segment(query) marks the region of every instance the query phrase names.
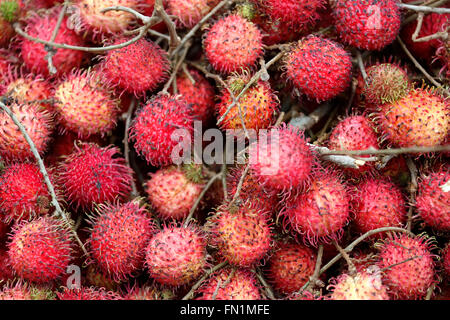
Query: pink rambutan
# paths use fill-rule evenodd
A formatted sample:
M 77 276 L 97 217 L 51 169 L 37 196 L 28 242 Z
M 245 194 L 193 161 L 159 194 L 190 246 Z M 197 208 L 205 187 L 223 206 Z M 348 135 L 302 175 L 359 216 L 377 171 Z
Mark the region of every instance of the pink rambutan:
M 125 300 L 171 300 L 174 298 L 174 294 L 171 290 L 167 289 L 159 289 L 154 285 L 150 286 L 150 285 L 139 286 L 135 286 L 129 289 L 125 296 Z
M 202 285 L 199 289 L 200 296 L 197 300 L 261 300 L 262 296 L 255 275 L 246 269 L 227 267 L 216 272 L 206 281 Z
M 67 267 L 71 260 L 72 250 L 72 236 L 68 226 L 61 220 L 55 218 L 44 216 L 31 221 L 23 221 L 13 226 L 13 228 L 8 245 L 8 252 L 11 266 L 15 273 L 21 278 L 32 282 L 43 283 L 59 279 L 65 272 Z
M 227 129 L 242 130 L 244 122 L 246 130 L 253 129 L 257 132 L 260 129 L 266 129 L 276 121 L 275 116 L 280 107 L 278 98 L 271 88 L 269 83 L 264 81 L 259 80 L 246 91 L 239 100 L 240 111 L 238 106 L 234 105 L 229 111 L 228 108 L 233 102 L 233 98 L 227 88 L 222 89 L 220 97 L 220 101 L 216 106 L 218 119 L 224 117 L 222 122 L 220 123 L 220 127 L 225 130 Z M 237 75 L 229 77 L 227 81 L 229 87 L 233 92 L 234 97 L 240 93 L 250 80 L 251 75 L 246 73 L 243 75 Z
M 215 92 L 214 87 L 204 76 L 194 69 L 187 69 L 190 77 L 183 72 L 178 75 L 176 79 L 176 83 L 177 91 L 182 97 L 192 108 L 192 114 L 195 119 L 201 121 L 206 124 L 213 113 L 215 102 Z M 172 92 L 175 90 L 172 86 Z M 194 84 L 191 80 L 195 80 Z
M 167 79 L 170 66 L 166 52 L 161 49 L 158 45 L 150 41 L 143 39 L 142 39 L 122 48 L 109 51 L 104 58 L 101 67 L 102 72 L 107 82 L 126 92 L 133 93 L 137 96 L 143 96 L 148 91 L 153 91 L 163 82 Z M 120 37 L 112 45 L 120 44 L 131 39 Z
M 7 281 L 14 279 L 14 272 L 12 268 L 11 268 L 9 256 L 6 250 L 2 249 L 0 249 L 0 281 L 2 284 Z
M 450 196 L 449 187 L 450 175 L 448 169 L 443 168 L 443 169 L 423 175 L 419 180 L 418 187 L 418 193 L 416 197 L 416 207 L 419 214 L 426 224 L 437 230 L 446 231 L 450 231 Z
M 309 36 L 302 39 L 291 48 L 285 59 L 284 64 L 286 71 L 286 77 L 293 85 L 310 99 L 314 99 L 319 102 L 331 99 L 344 91 L 350 85 L 352 64 L 350 54 L 344 50 L 342 46 L 334 41 L 315 36 Z
M 34 73 L 41 74 L 49 77 L 48 62 L 45 58 L 48 53 L 43 44 L 21 37 L 19 46 L 20 52 L 26 67 Z M 27 19 L 24 31 L 32 37 L 49 40 L 56 26 L 59 15 L 59 9 L 54 9 L 41 15 L 34 13 Z M 60 76 L 69 72 L 75 68 L 79 68 L 82 62 L 84 55 L 83 51 L 58 48 L 52 59 L 53 64 L 57 71 L 56 76 Z M 64 17 L 54 42 L 59 43 L 76 46 L 83 46 L 83 39 L 67 26 L 67 17 Z
M 197 228 L 191 225 L 185 227 L 169 226 L 165 227 L 159 232 L 154 235 L 151 239 L 146 250 L 146 264 L 150 277 L 155 279 L 159 284 L 174 286 L 182 286 L 190 283 L 200 276 L 208 265 L 208 255 L 206 249 L 206 241 L 204 237 Z
M 44 287 L 41 288 L 27 283 L 19 280 L 19 281 L 8 282 L 0 291 L 0 300 L 54 300 L 55 296 L 53 292 L 48 288 Z
M 53 128 L 53 119 L 49 112 L 43 109 L 40 105 L 34 104 L 18 104 L 14 103 L 8 106 L 8 107 L 24 127 L 29 136 L 34 143 L 39 154 L 43 155 L 48 146 Z M 5 111 L 0 110 L 0 156 L 7 160 L 14 160 L 23 161 L 34 157 L 29 145 L 17 126 Z
M 113 291 L 108 291 L 104 288 L 87 287 L 75 288 L 71 289 L 64 287 L 63 291 L 56 293 L 59 300 L 124 300 L 121 296 Z
M 257 205 L 249 201 L 239 206 L 233 205 L 229 207 L 228 202 L 216 209 L 215 215 L 211 216 L 208 221 L 207 226 L 209 233 L 209 244 L 217 248 L 219 255 L 228 262 L 234 265 L 245 267 L 257 264 L 266 256 L 270 249 L 272 244 L 272 231 L 267 218 L 269 213 L 260 211 L 262 210 Z
M 405 97 L 393 103 L 380 105 L 378 109 L 377 120 L 378 124 L 385 137 L 394 145 L 399 147 L 428 146 L 434 146 L 443 143 L 448 135 L 450 126 L 450 109 L 447 101 L 432 89 L 424 88 L 419 88 L 410 91 Z
M 332 150 L 364 150 L 372 148 L 377 150 L 379 146 L 377 135 L 370 121 L 364 115 L 353 115 L 355 116 L 350 116 L 340 121 L 332 131 L 329 137 L 328 144 L 328 148 Z M 358 156 L 362 161 L 358 169 L 352 168 L 345 168 L 344 172 L 348 173 L 350 175 L 356 176 L 367 173 L 374 173 L 374 162 L 364 162 L 362 159 L 370 157 L 369 155 L 365 156 Z
M 151 178 L 146 184 L 146 191 L 148 199 L 154 209 L 156 209 L 158 216 L 165 220 L 172 219 L 182 219 L 188 216 L 191 208 L 199 196 L 203 189 L 203 184 L 195 179 L 191 179 L 187 171 L 177 167 L 172 166 L 159 169 L 156 173 L 151 174 Z
M 191 109 L 181 97 L 177 96 L 158 95 L 150 100 L 138 111 L 134 120 L 130 128 L 130 134 L 129 139 L 134 142 L 135 149 L 140 155 L 144 156 L 147 162 L 155 166 L 162 166 L 172 164 L 174 161 L 173 157 L 181 157 L 186 155 L 180 155 L 180 151 L 190 150 L 193 132 L 194 130 Z M 173 138 L 176 136 L 183 141 L 178 142 Z M 173 154 L 177 149 L 179 154 Z
M 332 5 L 333 9 L 333 14 L 336 20 L 335 26 L 343 42 L 361 49 L 370 50 L 380 50 L 392 43 L 399 32 L 401 23 L 400 11 L 395 0 L 335 0 Z
M 316 161 L 315 155 L 309 147 L 302 131 L 290 125 L 281 125 L 270 130 L 266 136 L 260 136 L 258 141 L 250 145 L 249 152 L 249 163 L 250 169 L 249 174 L 253 175 L 264 187 L 270 189 L 278 191 L 289 191 L 306 185 L 309 180 Z
M 406 206 L 405 199 L 399 187 L 387 179 L 377 179 L 371 178 L 357 184 L 354 188 L 353 194 L 352 207 L 354 218 L 354 222 L 357 228 L 361 233 L 365 233 L 371 230 L 384 227 L 400 227 L 406 222 Z
M 66 197 L 73 206 L 77 207 L 88 208 L 96 204 L 107 202 L 112 202 L 117 198 L 122 200 L 126 198 L 131 190 L 132 173 L 130 168 L 125 165 L 125 158 L 118 157 L 119 149 L 115 147 L 108 147 L 102 148 L 95 144 L 91 143 L 82 143 L 74 147 L 75 151 L 71 154 L 61 163 L 59 172 L 60 178 L 60 182 L 64 189 Z
M 40 75 L 36 76 L 29 74 L 24 76 L 14 75 L 10 81 L 5 86 L 5 95 L 7 95 L 13 99 L 18 103 L 27 104 L 33 101 L 34 102 L 40 105 L 45 109 L 51 111 L 51 105 L 47 103 L 41 102 L 38 100 L 47 100 L 53 97 L 52 90 L 52 85 Z
M 195 26 L 205 15 L 219 3 L 219 0 L 167 0 L 166 3 L 167 11 L 168 13 L 177 17 L 177 21 L 179 25 L 184 27 L 191 28 Z
M 332 291 L 330 295 L 330 300 L 389 300 L 388 289 L 382 282 L 382 275 L 377 266 L 373 266 L 372 269 L 360 272 L 353 275 L 345 273 L 329 282 L 333 283 L 326 288 Z
M 112 94 L 103 83 L 102 85 L 99 75 L 94 72 L 87 72 L 75 71 L 68 76 L 64 81 L 59 84 L 55 91 L 54 95 L 57 102 L 54 105 L 59 123 L 63 128 L 71 131 L 77 133 L 80 138 L 87 138 L 94 134 L 99 134 L 103 135 L 109 132 L 115 127 L 119 110 L 119 104 L 117 100 L 113 98 Z
M 318 240 L 326 242 L 330 239 L 340 238 L 342 234 L 343 230 L 349 219 L 350 209 L 350 197 L 346 187 L 341 178 L 332 172 L 323 171 L 317 173 L 312 179 L 307 189 L 296 197 L 287 200 L 283 209 L 280 215 L 286 218 L 290 228 L 301 235 L 310 244 L 316 245 Z
M 430 240 L 422 236 L 413 237 L 403 234 L 389 234 L 387 238 L 379 245 L 378 265 L 383 273 L 383 283 L 388 286 L 393 297 L 397 299 L 416 299 L 424 297 L 429 287 L 436 282 L 434 266 L 434 255 L 430 252 L 431 248 Z
M 301 244 L 289 243 L 284 243 L 280 242 L 268 261 L 267 275 L 270 282 L 276 291 L 285 294 L 291 294 L 301 289 L 307 282 L 314 272 L 314 268 L 316 263 L 316 254 L 309 248 Z
M 262 36 L 260 30 L 251 22 L 235 14 L 233 14 L 221 19 L 214 24 L 208 32 L 204 41 L 204 48 L 206 56 L 213 67 L 217 70 L 222 73 L 240 72 L 242 69 L 251 68 L 255 65 L 258 58 L 262 56 L 263 52 L 262 43 Z
M 51 211 L 51 197 L 45 183 L 44 178 L 38 166 L 32 163 L 25 162 L 23 163 L 14 163 L 6 167 L 0 174 L 0 212 L 4 221 L 8 222 L 12 221 L 27 220 L 36 216 L 45 215 Z M 53 180 L 53 173 L 50 169 L 50 179 Z
M 134 274 L 143 267 L 145 250 L 153 231 L 153 225 L 145 209 L 141 208 L 137 202 L 126 202 L 128 203 L 113 205 L 99 205 L 97 211 L 97 215 L 93 217 L 91 222 L 92 226 L 89 241 L 90 256 L 104 273 L 109 275 L 114 279 L 118 281 L 123 280 Z

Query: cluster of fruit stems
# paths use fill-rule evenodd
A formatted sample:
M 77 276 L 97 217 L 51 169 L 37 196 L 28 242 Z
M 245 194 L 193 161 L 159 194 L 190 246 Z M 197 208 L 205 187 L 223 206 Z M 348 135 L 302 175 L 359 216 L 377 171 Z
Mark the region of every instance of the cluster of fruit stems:
M 102 47 L 80 47 L 54 43 L 55 39 L 68 6 L 68 1 L 64 4 L 55 28 L 49 41 L 31 37 L 23 31 L 18 23 L 14 23 L 14 28 L 18 34 L 31 40 L 44 44 L 48 53 L 46 57 L 50 74 L 56 73 L 52 58 L 58 48 L 78 50 L 92 52 L 103 52 L 120 48 L 130 45 L 145 36 L 148 32 L 161 38 L 169 41 L 169 56 L 176 61 L 172 74 L 162 91 L 167 93 L 181 66 L 186 71 L 185 60 L 192 38 L 196 32 L 208 19 L 222 8 L 232 4 L 235 0 L 223 0 L 204 17 L 181 40 L 177 34 L 174 23 L 164 9 L 161 0 L 156 0 L 152 17 L 145 16 L 130 8 L 118 6 L 103 9 L 102 11 L 121 10 L 134 14 L 144 25 L 128 33 L 138 35 L 130 40 L 118 45 Z M 331 150 L 311 144 L 310 146 L 325 160 L 349 167 L 357 167 L 367 161 L 379 161 L 379 165 L 383 166 L 394 156 L 407 153 L 421 153 L 445 151 L 450 151 L 450 146 L 420 147 L 378 150 Z M 411 217 L 412 213 L 410 207 L 407 228 L 388 227 L 372 230 L 362 235 L 345 248 L 341 248 L 335 241 L 334 244 L 340 253 L 322 267 L 323 244 L 319 246 L 315 269 L 309 281 L 301 288 L 300 293 L 307 289 L 311 290 L 320 285 L 319 276 L 343 257 L 347 261 L 350 272 L 354 272 L 352 263 L 348 256 L 355 246 L 367 238 L 379 232 L 393 231 L 411 233 Z M 219 75 L 211 73 L 202 65 L 192 62 L 187 62 L 201 71 L 208 77 L 213 79 L 221 86 L 227 89 L 231 93 L 232 101 L 225 114 L 217 121 L 218 125 L 235 104 L 238 107 L 242 125 L 247 136 L 248 136 L 243 119 L 239 100 L 251 86 L 260 79 L 267 81 L 269 76 L 267 69 L 283 57 L 285 48 L 289 46 L 285 44 L 265 49 L 277 49 L 281 50 L 276 56 L 266 63 L 263 59 L 259 60 L 261 67 L 236 97 L 228 87 L 225 82 Z M 76 229 L 66 213 L 58 203 L 53 185 L 50 181 L 44 164 L 34 144 L 21 123 L 4 103 L 0 100 L 0 106 L 11 118 L 18 127 L 29 145 L 32 152 L 37 161 L 47 187 L 52 198 L 52 204 L 55 208 L 55 213 L 63 218 L 71 227 L 73 234 L 83 251 L 87 256 L 87 251 L 76 233 Z M 447 32 L 442 32 L 423 38 L 417 38 L 421 28 L 424 12 L 450 13 L 450 9 L 432 7 L 433 3 L 428 6 L 407 5 L 398 3 L 400 7 L 420 12 L 416 15 L 418 23 L 412 39 L 417 42 L 431 40 L 439 37 L 444 38 L 448 37 Z M 295 120 L 300 129 L 307 130 L 319 121 L 330 109 L 330 105 L 324 104 L 307 116 L 303 115 Z M 225 180 L 226 172 L 226 164 L 219 173 L 213 174 L 194 204 L 184 224 L 188 223 L 202 198 L 212 184 L 218 179 L 222 179 L 225 199 L 228 197 Z M 130 166 L 128 136 L 128 130 L 136 103 L 134 98 L 126 115 L 125 134 L 124 142 L 125 146 L 124 152 L 127 164 Z M 209 269 L 193 286 L 183 299 L 190 299 L 195 291 L 210 274 L 224 267 L 227 263 L 223 262 Z M 418 69 L 437 87 L 442 87 L 417 61 L 398 37 L 397 39 L 401 46 Z M 417 188 L 417 168 L 409 157 L 407 163 L 411 173 L 411 197 L 413 197 Z M 273 292 L 263 277 L 261 271 L 255 269 L 256 276 L 264 287 L 268 298 L 275 299 Z M 248 165 L 244 170 L 230 204 L 234 203 L 238 198 L 241 187 L 249 168 Z M 165 23 L 169 32 L 169 36 L 149 29 L 161 21 Z M 364 79 L 365 72 L 361 54 L 357 50 L 357 60 Z M 284 121 L 285 113 L 281 112 L 276 122 L 276 126 Z M 348 106 L 352 104 L 356 86 L 354 84 Z M 138 192 L 135 184 L 132 185 L 132 196 L 138 196 Z M 426 298 L 430 298 L 433 288 L 431 287 Z M 434 5 L 439 5 L 447 1 L 436 1 Z M 330 120 L 320 132 L 325 132 Z M 371 155 L 371 158 L 357 158 L 365 155 Z M 450 95 L 447 90 L 443 90 L 446 95 Z M 385 156 L 380 158 L 372 156 Z M 183 49 L 181 55 L 178 53 Z

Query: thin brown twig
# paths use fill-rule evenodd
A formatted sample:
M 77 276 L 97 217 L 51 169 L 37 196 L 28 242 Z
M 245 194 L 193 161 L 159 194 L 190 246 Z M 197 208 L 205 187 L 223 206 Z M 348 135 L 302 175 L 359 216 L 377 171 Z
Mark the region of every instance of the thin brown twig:
M 124 152 L 126 163 L 129 168 L 133 168 L 131 167 L 130 158 L 130 151 L 128 138 L 129 136 L 129 127 L 130 129 L 132 115 L 134 111 L 137 101 L 135 97 L 133 96 L 128 110 L 127 110 L 125 126 L 125 130 L 123 142 L 124 144 Z M 137 189 L 136 184 L 134 179 L 132 179 L 132 196 L 133 198 L 138 196 L 139 195 Z
M 250 168 L 250 166 L 248 163 L 247 165 L 243 171 L 239 181 L 237 187 L 235 194 L 234 194 L 232 199 L 228 206 L 229 207 L 230 207 L 235 203 L 238 198 L 240 194 L 241 188 L 242 190 L 243 183 L 248 172 Z
M 47 53 L 45 57 L 48 63 L 48 67 L 49 73 L 53 75 L 57 73 L 57 70 L 53 63 L 53 58 L 57 51 L 53 46 L 46 45 L 44 49 L 48 52 Z M 64 2 L 64 4 L 59 14 L 57 22 L 50 39 L 50 42 L 54 42 L 60 28 L 68 6 L 68 2 Z
M 169 45 L 169 54 L 171 54 L 174 50 L 180 43 L 180 39 L 177 34 L 175 25 L 166 12 L 163 5 L 162 0 L 156 0 L 154 5 L 154 9 L 159 16 L 164 22 L 166 25 L 169 32 L 169 38 L 170 36 Z
M 175 80 L 178 73 L 179 69 L 184 62 L 185 59 L 191 45 L 191 42 L 188 42 L 185 47 L 183 52 L 175 66 L 169 79 L 163 88 L 161 92 L 164 93 L 168 93 L 168 90 L 172 84 L 174 82 L 174 86 L 173 90 L 175 95 L 177 93 Z
M 333 243 L 336 248 L 340 253 L 343 258 L 345 259 L 348 266 L 349 274 L 352 275 L 356 274 L 356 268 L 354 264 L 351 260 L 351 259 L 347 253 L 337 242 L 338 241 L 333 241 Z
M 436 8 L 429 6 L 423 6 L 413 5 L 401 3 L 397 3 L 397 5 L 401 8 L 402 8 L 419 12 L 433 13 L 445 14 L 450 13 L 450 8 Z
M 258 268 L 257 267 L 254 271 L 258 279 L 265 289 L 266 295 L 270 300 L 276 300 L 276 298 L 271 287 L 264 278 L 262 273 L 260 269 Z
M 195 293 L 195 292 L 201 285 L 211 274 L 219 270 L 224 267 L 228 264 L 226 261 L 224 261 L 213 267 L 205 272 L 205 274 L 192 286 L 190 290 L 182 299 L 183 300 L 188 300 L 192 298 Z
M 415 200 L 415 196 L 417 191 L 418 186 L 417 181 L 417 176 L 418 170 L 412 159 L 409 156 L 406 160 L 407 165 L 410 172 L 410 180 L 409 191 L 410 195 L 409 202 L 409 207 L 407 215 L 407 230 L 411 231 L 412 227 L 412 217 L 414 204 Z
M 450 151 L 450 144 L 446 145 L 440 145 L 429 147 L 422 147 L 418 146 L 414 147 L 399 148 L 383 149 L 377 149 L 355 150 L 327 150 L 323 149 L 318 152 L 322 155 L 392 155 L 392 154 L 396 155 L 409 153 L 414 154 L 422 153 L 439 152 L 445 152 Z

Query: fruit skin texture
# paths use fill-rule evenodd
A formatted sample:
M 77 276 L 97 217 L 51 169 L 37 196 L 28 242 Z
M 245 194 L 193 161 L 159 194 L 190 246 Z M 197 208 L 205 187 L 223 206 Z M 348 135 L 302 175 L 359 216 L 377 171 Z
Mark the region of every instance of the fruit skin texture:
M 388 290 L 386 286 L 382 284 L 381 273 L 379 272 L 362 271 L 354 275 L 342 274 L 336 279 L 333 280 L 334 284 L 331 285 L 326 289 L 333 290 L 329 300 L 389 300 Z
M 393 63 L 378 63 L 366 68 L 367 78 L 367 84 L 365 84 L 363 79 L 361 79 L 363 84 L 362 93 L 365 97 L 367 102 L 377 106 L 386 103 L 392 103 L 407 95 L 408 92 L 412 89 L 412 85 L 409 79 L 407 72 L 397 64 Z
M 359 49 L 372 50 L 380 50 L 392 43 L 399 32 L 401 23 L 400 10 L 394 0 L 335 0 L 333 7 L 333 14 L 336 20 L 335 27 L 344 43 L 354 46 Z
M 207 58 L 213 67 L 220 72 L 227 74 L 234 72 L 239 72 L 243 69 L 248 68 L 252 68 L 255 64 L 258 58 L 262 56 L 263 52 L 262 43 L 262 35 L 259 29 L 253 23 L 246 20 L 238 15 L 234 14 L 221 19 L 214 24 L 208 32 L 204 41 L 204 50 Z
M 353 220 L 357 228 L 361 233 L 365 233 L 371 230 L 383 227 L 401 227 L 405 222 L 407 213 L 405 200 L 400 188 L 387 179 L 378 179 L 370 178 L 361 182 L 354 187 L 352 206 L 352 210 L 354 218 Z
M 99 76 L 93 72 L 74 71 L 55 90 L 54 97 L 58 101 L 54 106 L 59 123 L 63 128 L 78 134 L 78 138 L 87 138 L 94 134 L 99 134 L 103 136 L 112 130 L 116 125 L 119 109 L 119 104 L 117 100 L 113 98 L 111 93 L 105 85 L 101 84 Z
M 152 223 L 144 209 L 139 207 L 139 203 L 135 202 L 126 202 L 128 203 L 113 205 L 110 204 L 98 206 L 98 215 L 92 219 L 92 229 L 88 243 L 91 253 L 90 257 L 95 261 L 102 271 L 110 276 L 116 281 L 124 280 L 143 267 L 145 250 L 154 228 Z
M 278 98 L 273 91 L 268 82 L 259 80 L 256 84 L 250 87 L 242 96 L 239 100 L 243 121 L 247 130 L 254 129 L 257 133 L 259 129 L 266 129 L 274 123 L 276 114 L 280 107 Z M 235 105 L 225 116 L 226 111 L 232 103 L 233 99 L 229 91 L 225 89 L 221 91 L 220 101 L 216 106 L 218 119 L 224 116 L 223 120 L 220 124 L 220 128 L 224 130 L 229 129 L 243 129 L 242 123 L 238 106 Z M 239 88 L 234 93 L 235 97 L 249 81 L 251 77 L 248 73 L 242 76 L 231 77 L 227 80 L 233 89 L 233 84 Z
M 128 195 L 131 190 L 132 172 L 125 164 L 125 159 L 121 157 L 116 157 L 119 153 L 119 149 L 111 146 L 102 148 L 92 143 L 82 143 L 74 147 L 74 152 L 68 156 L 61 164 L 59 170 L 60 182 L 64 189 L 66 197 L 73 206 L 77 208 L 90 208 L 96 203 L 113 202 L 116 198 L 123 199 Z
M 22 221 L 14 226 L 8 244 L 8 252 L 11 266 L 14 271 L 20 278 L 37 283 L 43 283 L 58 279 L 65 274 L 66 268 L 71 261 L 71 257 L 73 245 L 69 228 L 62 221 L 55 218 L 45 216 L 31 221 Z
M 97 40 L 108 34 L 116 34 L 124 31 L 133 20 L 135 15 L 124 11 L 114 10 L 103 13 L 99 12 L 105 8 L 115 6 L 125 6 L 136 10 L 141 1 L 135 0 L 77 0 L 75 6 L 75 11 L 70 18 L 73 26 L 74 26 L 76 31 L 80 34 L 87 30 L 93 39 Z
M 200 276 L 208 265 L 208 256 L 206 250 L 206 241 L 204 236 L 192 225 L 186 227 L 168 226 L 152 237 L 146 250 L 146 264 L 150 276 L 160 284 L 172 286 L 182 286 L 190 283 Z
M 51 135 L 53 128 L 52 115 L 40 106 L 35 104 L 18 104 L 14 103 L 8 106 L 13 114 L 19 119 L 28 134 L 35 145 L 41 157 L 46 150 L 51 139 Z M 0 156 L 8 161 L 14 160 L 23 161 L 29 159 L 35 159 L 29 145 L 16 125 L 6 112 L 0 109 Z
M 171 290 L 167 289 L 161 290 L 154 285 L 153 286 L 145 285 L 141 287 L 135 285 L 135 286 L 128 290 L 125 296 L 125 300 L 174 300 L 174 294 Z
M 215 93 L 214 86 L 212 86 L 206 78 L 197 71 L 193 69 L 187 69 L 193 79 L 196 81 L 194 85 L 189 78 L 183 72 L 177 76 L 176 83 L 178 92 L 186 102 L 186 103 L 192 107 L 192 114 L 195 119 L 203 122 L 205 125 L 212 116 L 215 104 Z
M 103 288 L 87 287 L 83 287 L 79 288 L 69 289 L 65 287 L 62 292 L 57 292 L 58 299 L 61 300 L 123 300 L 123 298 L 118 294 L 112 291 L 108 291 Z
M 20 280 L 17 281 L 6 283 L 4 287 L 0 291 L 0 300 L 54 300 L 56 296 L 49 289 L 36 287 Z
M 424 88 L 419 88 L 411 91 L 408 95 L 394 103 L 381 105 L 379 108 L 376 120 L 385 137 L 394 145 L 400 147 L 425 146 L 432 146 L 442 144 L 448 135 L 450 123 L 450 110 L 448 102 L 430 89 Z
M 328 141 L 328 148 L 332 150 L 365 150 L 370 148 L 379 149 L 378 139 L 377 135 L 370 122 L 365 116 L 359 115 L 350 116 L 340 121 L 332 131 Z M 345 168 L 344 172 L 351 176 L 359 176 L 362 174 L 373 173 L 374 169 L 374 162 L 367 162 L 357 169 L 353 168 Z M 361 158 L 368 157 L 363 155 Z
M 209 244 L 216 247 L 220 256 L 231 264 L 239 266 L 246 267 L 257 264 L 266 256 L 270 249 L 272 244 L 272 232 L 269 224 L 267 220 L 268 213 L 263 211 L 256 205 L 248 201 L 239 207 L 233 206 L 230 207 L 226 204 L 220 206 L 214 216 L 210 217 L 207 224 L 207 228 L 209 231 Z
M 444 168 L 440 170 L 424 176 L 419 180 L 418 189 L 418 194 L 416 198 L 416 207 L 419 214 L 426 224 L 437 230 L 446 231 L 450 231 L 450 193 L 447 189 L 446 193 L 442 188 L 442 186 L 449 182 L 450 176 L 448 170 Z
M 384 271 L 383 283 L 388 286 L 393 297 L 397 299 L 419 299 L 425 296 L 429 287 L 436 282 L 434 268 L 434 255 L 430 253 L 431 246 L 430 241 L 422 236 L 417 236 L 413 238 L 404 234 L 399 235 L 395 234 L 390 234 L 379 247 L 378 262 L 377 264 L 381 269 L 391 267 Z M 412 260 L 393 266 L 391 266 L 411 258 Z
M 193 182 L 189 179 L 184 171 L 177 167 L 173 166 L 159 169 L 156 173 L 151 174 L 151 178 L 146 184 L 146 190 L 147 196 L 153 208 L 155 208 L 159 217 L 165 220 L 172 219 L 180 220 L 188 216 L 190 210 L 199 196 L 203 189 L 203 184 Z
M 290 125 L 283 124 L 274 128 L 268 132 L 267 137 L 261 136 L 257 143 L 250 144 L 249 153 L 249 163 L 250 169 L 249 173 L 253 175 L 265 188 L 277 191 L 286 191 L 286 196 L 293 188 L 299 188 L 307 184 L 316 162 L 316 158 L 307 144 L 307 140 L 302 131 Z
M 9 256 L 6 250 L 2 249 L 0 249 L 0 281 L 2 281 L 2 285 L 6 281 L 14 279 L 14 272 L 10 265 L 9 260 Z
M 256 279 L 253 273 L 252 273 L 246 269 L 238 268 L 233 272 L 233 269 L 228 267 L 218 271 L 202 284 L 198 291 L 200 295 L 197 300 L 216 300 L 260 300 L 262 299 Z M 216 288 L 219 288 L 216 295 Z M 221 285 L 218 285 L 220 280 Z
M 441 258 L 443 270 L 447 276 L 447 278 L 450 278 L 450 241 L 444 248 L 441 253 Z
M 48 54 L 44 47 L 44 45 L 21 37 L 19 47 L 24 63 L 27 68 L 34 73 L 41 74 L 47 77 L 51 75 L 48 70 L 48 63 L 45 57 Z M 26 33 L 32 37 L 43 39 L 50 39 L 57 22 L 59 14 L 59 9 L 52 10 L 41 16 L 35 13 L 31 15 L 24 30 Z M 80 67 L 84 56 L 83 52 L 78 50 L 58 49 L 56 53 L 53 57 L 53 63 L 58 72 L 54 76 L 60 76 L 69 72 L 73 69 Z M 59 30 L 54 42 L 77 46 L 84 46 L 82 38 L 67 26 L 67 18 L 65 17 L 62 22 Z
M 282 1 L 276 0 L 251 0 L 254 2 L 270 17 L 272 21 L 277 21 L 298 31 L 300 30 L 304 30 L 309 26 L 319 19 L 319 15 L 318 10 L 324 7 L 325 1 L 321 0 L 286 0 Z
M 300 290 L 313 274 L 316 261 L 316 255 L 313 250 L 303 245 L 292 243 L 279 243 L 276 250 L 271 256 L 268 263 L 267 276 L 276 291 L 288 295 Z
M 18 74 L 14 74 L 6 87 L 5 92 L 12 98 L 16 99 L 16 102 L 20 103 L 24 103 L 36 100 L 41 100 L 48 99 L 52 97 L 52 85 L 46 80 L 41 76 L 37 76 L 29 75 L 21 76 Z M 40 103 L 43 108 L 52 111 L 50 104 Z
M 139 97 L 145 95 L 146 91 L 153 91 L 168 78 L 168 74 L 170 67 L 166 52 L 161 49 L 158 45 L 150 41 L 144 39 L 140 39 L 132 44 L 122 48 L 108 51 L 101 64 L 101 72 L 109 84 L 116 86 L 120 90 L 132 93 Z M 112 45 L 120 44 L 131 39 L 122 37 L 117 39 Z
M 349 219 L 350 209 L 350 198 L 346 186 L 338 176 L 332 172 L 323 171 L 316 174 L 309 185 L 307 190 L 296 197 L 288 200 L 280 215 L 286 218 L 290 228 L 301 235 L 305 241 L 316 246 L 318 241 L 327 242 L 331 239 L 336 239 L 341 237 L 343 230 Z
M 334 41 L 315 36 L 309 36 L 302 39 L 291 49 L 284 62 L 287 78 L 293 85 L 310 99 L 314 99 L 319 102 L 331 99 L 344 91 L 350 85 L 352 64 L 350 54 L 344 50 L 342 46 Z
M 38 166 L 32 163 L 25 162 L 23 163 L 14 163 L 4 169 L 0 174 L 0 207 L 1 219 L 7 222 L 13 221 L 28 220 L 36 216 L 45 215 L 51 211 L 51 197 L 49 193 L 42 174 Z M 50 179 L 54 181 L 53 172 L 49 167 Z
M 186 150 L 190 150 L 193 133 L 193 118 L 191 113 L 191 109 L 180 96 L 176 96 L 158 95 L 147 102 L 138 112 L 130 128 L 130 133 L 129 137 L 130 141 L 135 141 L 134 146 L 139 155 L 145 156 L 146 161 L 154 166 L 165 166 L 173 163 L 172 152 Z M 172 134 L 176 135 L 183 140 L 179 142 L 172 140 Z
M 176 22 L 179 27 L 183 26 L 187 28 L 191 28 L 195 26 L 205 15 L 219 3 L 219 0 L 167 0 L 166 5 L 168 14 L 174 15 L 178 18 Z

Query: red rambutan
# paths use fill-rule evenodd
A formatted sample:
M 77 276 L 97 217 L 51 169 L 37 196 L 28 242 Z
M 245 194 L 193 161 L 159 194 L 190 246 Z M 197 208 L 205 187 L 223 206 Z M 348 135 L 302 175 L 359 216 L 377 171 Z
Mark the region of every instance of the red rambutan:
M 63 291 L 56 293 L 59 300 L 123 300 L 123 298 L 118 294 L 112 291 L 108 291 L 104 288 L 87 287 L 75 288 L 71 289 L 64 287 Z
M 112 202 L 117 198 L 122 200 L 126 198 L 131 190 L 132 173 L 130 168 L 125 165 L 125 158 L 118 157 L 119 149 L 115 147 L 108 147 L 102 148 L 92 143 L 82 143 L 79 145 L 75 146 L 75 151 L 66 158 L 60 165 L 60 183 L 64 188 L 66 196 L 70 203 L 76 207 L 88 208 L 96 204 L 107 202 Z
M 287 78 L 293 85 L 310 99 L 314 99 L 318 102 L 328 100 L 343 92 L 350 85 L 352 64 L 350 54 L 344 50 L 342 46 L 334 41 L 315 36 L 308 36 L 300 41 L 291 48 L 284 62 Z
M 181 25 L 188 28 L 192 28 L 212 9 L 219 3 L 219 0 L 167 0 L 166 3 L 167 11 L 168 13 L 177 17 L 177 22 Z

